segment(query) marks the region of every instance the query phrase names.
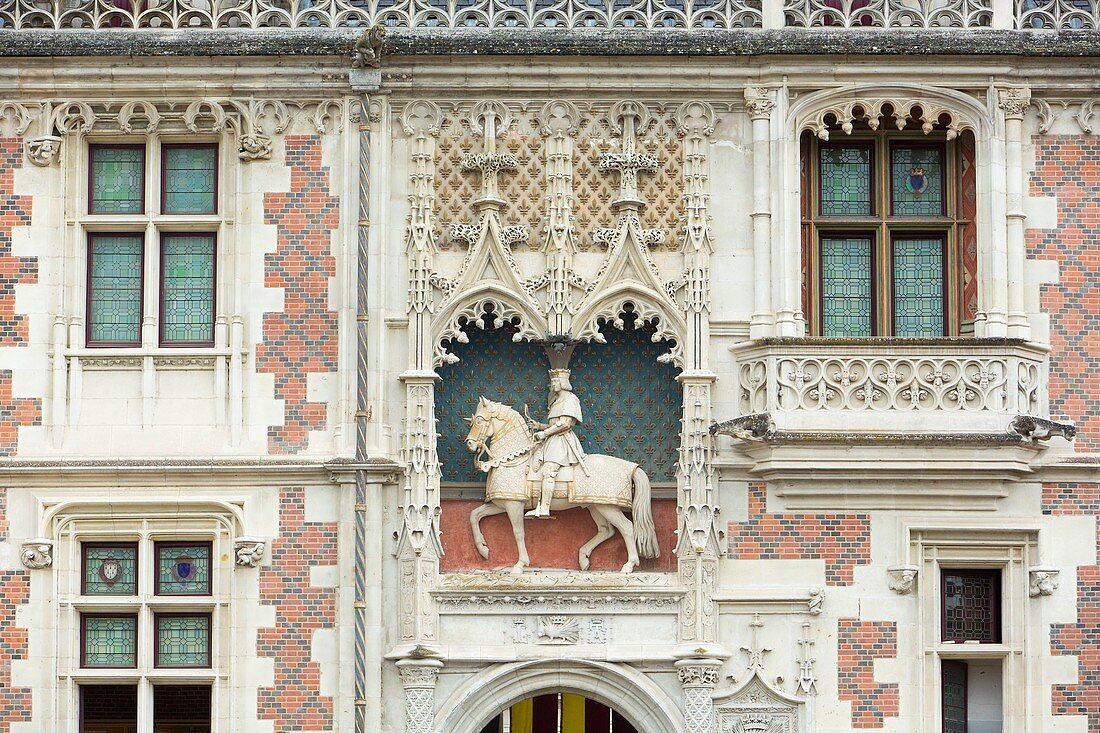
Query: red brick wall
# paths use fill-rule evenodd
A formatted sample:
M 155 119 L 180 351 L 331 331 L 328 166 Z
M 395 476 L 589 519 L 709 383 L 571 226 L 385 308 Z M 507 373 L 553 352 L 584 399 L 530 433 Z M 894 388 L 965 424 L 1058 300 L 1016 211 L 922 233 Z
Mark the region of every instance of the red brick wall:
M 518 555 L 511 527 L 506 515 L 496 515 L 482 520 L 481 528 L 490 549 L 490 560 L 483 560 L 474 546 L 469 519 L 470 511 L 485 502 L 478 500 L 444 500 L 440 521 L 444 556 L 441 560 L 441 569 L 445 571 L 508 568 L 516 563 Z M 596 534 L 596 528 L 586 508 L 554 513 L 554 520 L 525 520 L 525 540 L 533 567 L 577 569 L 579 548 Z M 671 571 L 675 569 L 675 532 L 677 524 L 675 500 L 653 500 L 654 521 L 661 553 L 659 558 L 641 561 L 638 571 Z M 618 570 L 627 560 L 625 545 L 617 532 L 593 551 L 590 570 Z
M 257 348 L 258 372 L 275 374 L 275 397 L 284 401 L 284 423 L 268 427 L 269 452 L 281 454 L 297 453 L 307 448 L 309 432 L 326 428 L 326 404 L 307 401 L 307 373 L 335 373 L 337 366 L 337 313 L 329 308 L 329 282 L 335 275 L 335 259 L 332 255 L 331 233 L 339 226 L 338 198 L 331 195 L 329 169 L 321 165 L 321 142 L 319 136 L 287 136 L 285 140 L 286 162 L 291 174 L 290 192 L 265 194 L 265 223 L 277 225 L 277 250 L 265 256 L 265 287 L 284 289 L 283 311 L 263 314 L 263 342 Z
M 748 497 L 748 521 L 739 523 L 734 521 L 728 526 L 729 558 L 741 560 L 791 560 L 824 559 L 826 567 L 826 584 L 831 585 L 850 585 L 853 581 L 853 572 L 855 565 L 870 563 L 870 526 L 868 516 L 859 514 L 770 514 L 766 512 L 766 483 L 754 482 L 749 484 Z
M 16 610 L 29 600 L 29 573 L 25 571 L 6 571 L 0 571 L 0 733 L 8 733 L 13 723 L 30 721 L 32 700 L 30 688 L 12 687 L 11 670 L 13 660 L 26 659 L 28 644 L 27 629 L 16 627 Z M 0 487 L 0 541 L 8 540 L 8 524 L 6 518 L 6 489 Z
M 1059 267 L 1059 283 L 1043 286 L 1041 301 L 1043 310 L 1049 314 L 1051 326 L 1050 405 L 1052 417 L 1074 420 L 1080 429 L 1077 440 L 1078 449 L 1095 449 L 1100 436 L 1100 363 L 1100 247 L 1095 246 L 1100 237 L 1100 141 L 1093 137 L 1075 136 L 1035 136 L 1036 164 L 1031 181 L 1031 196 L 1057 197 L 1058 229 L 1029 229 L 1027 239 L 1030 258 L 1057 260 Z
M 15 313 L 15 292 L 17 284 L 36 284 L 38 272 L 37 257 L 17 257 L 12 254 L 12 232 L 15 227 L 31 225 L 32 197 L 15 195 L 15 171 L 23 166 L 22 144 L 18 137 L 0 137 L 0 348 L 25 345 L 28 338 L 28 325 L 26 317 Z M 0 371 L 0 455 L 12 455 L 17 451 L 18 427 L 41 424 L 41 401 L 37 399 L 17 399 L 12 396 L 12 371 L 5 369 Z
M 1054 624 L 1051 628 L 1051 654 L 1078 656 L 1078 681 L 1074 684 L 1055 684 L 1052 689 L 1052 710 L 1055 715 L 1088 715 L 1090 733 L 1100 732 L 1100 484 L 1044 484 L 1042 505 L 1043 513 L 1050 515 L 1077 515 L 1097 517 L 1097 565 L 1078 566 L 1077 571 L 1077 621 L 1071 624 Z
M 311 567 L 337 564 L 337 522 L 305 522 L 305 491 L 300 488 L 283 489 L 280 498 L 280 535 L 271 545 L 271 563 L 260 571 L 260 603 L 275 606 L 275 627 L 260 630 L 258 637 L 257 656 L 274 658 L 274 686 L 259 690 L 258 717 L 263 720 L 273 720 L 275 732 L 331 730 L 333 723 L 333 698 L 320 694 L 320 667 L 311 658 L 314 632 L 320 629 L 335 628 L 337 593 L 334 588 L 318 588 L 310 585 Z
M 882 684 L 875 681 L 874 672 L 874 660 L 897 657 L 897 627 L 894 621 L 866 621 L 850 618 L 838 620 L 838 696 L 841 701 L 851 701 L 851 719 L 854 728 L 883 728 L 887 717 L 897 717 L 899 713 L 899 686 L 895 683 Z

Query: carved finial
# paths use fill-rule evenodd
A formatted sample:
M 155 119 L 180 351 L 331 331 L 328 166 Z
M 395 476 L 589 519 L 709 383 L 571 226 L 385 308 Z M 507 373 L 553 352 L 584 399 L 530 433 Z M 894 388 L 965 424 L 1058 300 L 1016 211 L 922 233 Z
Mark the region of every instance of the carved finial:
M 638 181 L 639 173 L 656 173 L 659 163 L 657 156 L 637 152 L 637 136 L 649 123 L 649 113 L 644 105 L 631 101 L 623 101 L 614 105 L 608 113 L 608 120 L 611 127 L 621 138 L 619 153 L 601 155 L 599 159 L 599 170 L 606 172 L 619 172 L 619 196 L 611 204 L 613 212 L 625 211 L 637 215 L 644 203 L 640 198 Z
M 748 657 L 748 667 L 750 671 L 756 671 L 762 675 L 763 673 L 763 663 L 764 655 L 772 651 L 770 648 L 762 647 L 759 641 L 759 631 L 764 625 L 759 613 L 755 613 L 750 624 L 750 642 L 749 646 L 744 646 L 740 649 L 745 652 Z
M 810 637 L 810 622 L 802 622 L 802 636 L 798 642 L 801 650 L 799 666 L 799 689 L 804 694 L 816 694 L 816 678 L 814 670 L 814 664 L 816 660 L 811 654 L 815 643 Z
M 510 118 L 509 110 L 503 103 L 493 100 L 486 100 L 475 105 L 471 111 L 469 120 L 471 129 L 482 134 L 484 152 L 477 154 L 468 154 L 462 157 L 461 167 L 464 172 L 480 172 L 481 182 L 481 193 L 473 203 L 475 210 L 502 207 L 505 202 L 500 198 L 499 174 L 505 171 L 514 171 L 518 169 L 518 159 L 513 154 L 497 153 L 497 137 L 507 128 Z

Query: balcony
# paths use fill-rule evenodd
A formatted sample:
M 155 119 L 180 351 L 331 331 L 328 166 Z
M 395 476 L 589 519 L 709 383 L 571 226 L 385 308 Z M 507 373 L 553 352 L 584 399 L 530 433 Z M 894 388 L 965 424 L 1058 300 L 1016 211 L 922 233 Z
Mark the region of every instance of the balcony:
M 536 29 L 672 29 L 707 30 L 806 28 L 924 29 L 942 30 L 965 29 L 1033 30 L 1038 29 L 1100 29 L 1100 0 L 789 0 L 475 0 L 0 0 L 0 29 L 288 29 L 361 28 L 381 24 L 394 28 L 454 29 L 499 28 Z
M 965 481 L 1005 480 L 1030 474 L 1032 462 L 1051 437 L 1073 438 L 1073 426 L 1047 420 L 1047 353 L 1043 347 L 1015 339 L 801 339 L 752 340 L 732 348 L 736 362 L 738 417 L 716 425 L 711 431 L 733 437 L 740 454 L 751 458 L 750 472 L 765 478 L 783 480 L 839 481 L 846 484 L 873 476 L 878 481 L 919 482 L 930 474 Z

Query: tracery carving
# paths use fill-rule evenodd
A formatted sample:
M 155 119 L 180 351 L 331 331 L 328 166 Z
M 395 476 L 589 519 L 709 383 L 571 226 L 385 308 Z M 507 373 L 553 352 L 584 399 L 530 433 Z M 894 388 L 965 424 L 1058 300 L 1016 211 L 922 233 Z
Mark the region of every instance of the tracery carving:
M 1100 6 L 1095 3 L 1082 3 L 1071 0 L 1015 0 L 1015 11 L 1018 29 L 1053 29 L 1094 30 L 1100 27 Z
M 0 124 L 5 122 L 10 126 L 12 133 L 16 136 L 21 136 L 29 129 L 30 125 L 35 118 L 24 104 L 12 101 L 0 101 Z
M 886 119 L 891 119 L 898 130 L 908 129 L 912 124 L 918 124 L 924 134 L 930 134 L 938 123 L 943 125 L 948 140 L 954 139 L 964 130 L 975 130 L 978 124 L 972 111 L 976 101 L 967 98 L 965 106 L 953 100 L 962 93 L 945 90 L 930 90 L 914 85 L 910 87 L 899 87 L 870 91 L 857 87 L 831 91 L 814 97 L 829 98 L 827 102 L 814 105 L 812 99 L 807 100 L 799 107 L 811 110 L 798 117 L 797 131 L 809 130 L 822 140 L 829 140 L 831 125 L 838 125 L 845 134 L 851 133 L 857 120 L 865 122 L 873 130 L 877 130 Z
M 971 28 L 988 27 L 992 24 L 993 12 L 991 0 L 950 0 L 946 3 L 935 0 L 872 0 L 866 3 L 859 3 L 849 0 L 834 4 L 827 3 L 822 0 L 786 0 L 783 10 L 787 26 L 804 27 L 838 26 L 842 27 L 915 28 Z
M 750 644 L 742 648 L 748 657 L 748 676 L 738 687 L 727 693 L 716 696 L 715 705 L 720 731 L 724 733 L 796 733 L 800 728 L 800 711 L 803 701 L 779 689 L 780 678 L 774 684 L 766 680 L 763 663 L 764 654 L 771 651 L 759 642 L 758 633 L 763 624 L 758 613 L 750 624 Z M 814 661 L 810 654 L 813 643 L 809 638 L 809 623 L 804 623 L 800 642 L 799 666 L 800 670 L 799 688 L 806 695 L 815 691 Z

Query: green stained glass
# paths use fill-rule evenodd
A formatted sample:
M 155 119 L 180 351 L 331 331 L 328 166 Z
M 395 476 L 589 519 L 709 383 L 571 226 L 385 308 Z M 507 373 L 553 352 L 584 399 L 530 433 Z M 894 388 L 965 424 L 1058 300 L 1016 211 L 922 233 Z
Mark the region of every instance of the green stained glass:
M 129 146 L 96 146 L 91 148 L 91 191 L 90 212 L 94 214 L 141 214 L 144 210 L 144 148 Z
M 872 214 L 871 197 L 871 188 L 872 150 L 868 147 L 821 147 L 820 152 L 821 214 L 826 216 L 835 215 L 855 215 L 866 216 Z
M 156 619 L 156 667 L 210 667 L 210 647 L 211 617 L 207 615 L 181 615 L 157 614 Z
M 89 338 L 90 342 L 129 344 L 140 343 L 143 238 L 139 235 L 95 235 L 91 238 L 89 252 L 90 288 Z
M 124 668 L 136 666 L 136 653 L 137 619 L 136 615 L 83 615 L 82 619 L 83 627 L 83 667 L 117 667 Z
M 872 270 L 871 239 L 856 238 L 823 238 L 821 242 L 822 292 L 822 334 L 826 337 L 836 338 L 849 337 L 866 337 L 872 335 L 872 309 L 871 290 Z
M 895 337 L 938 337 L 944 335 L 943 291 L 943 242 L 939 238 L 926 239 L 898 239 L 894 241 L 894 298 L 895 304 L 894 327 Z
M 945 214 L 942 186 L 943 172 L 943 149 L 938 147 L 912 147 L 896 146 L 891 148 L 891 163 L 893 210 L 894 216 L 931 216 Z
M 164 195 L 163 208 L 165 214 L 216 214 L 215 190 L 217 158 L 217 146 L 165 146 L 163 150 L 164 166 Z
M 165 236 L 162 257 L 163 279 L 163 309 L 162 340 L 166 343 L 208 343 L 213 341 L 214 303 L 214 273 L 215 241 L 212 235 L 180 235 Z
M 137 546 L 132 544 L 127 545 L 84 545 L 83 550 L 83 593 L 87 595 L 137 595 Z
M 211 547 L 210 543 L 156 543 L 157 571 L 157 594 L 176 595 L 210 595 Z

